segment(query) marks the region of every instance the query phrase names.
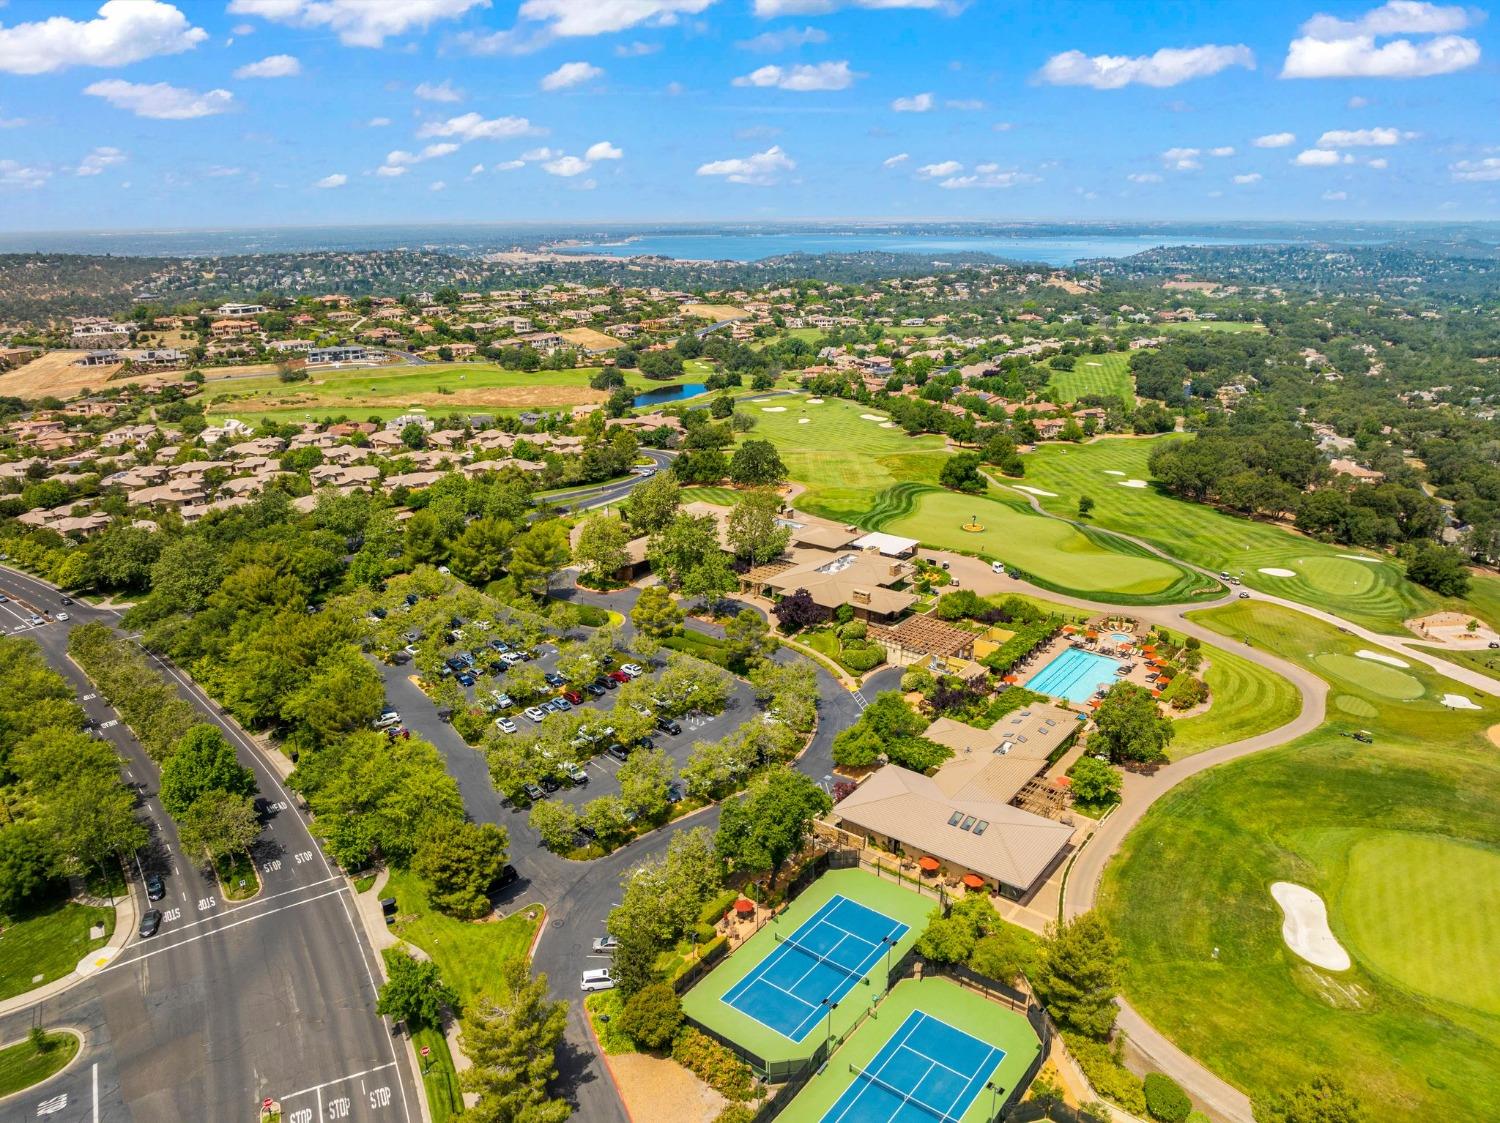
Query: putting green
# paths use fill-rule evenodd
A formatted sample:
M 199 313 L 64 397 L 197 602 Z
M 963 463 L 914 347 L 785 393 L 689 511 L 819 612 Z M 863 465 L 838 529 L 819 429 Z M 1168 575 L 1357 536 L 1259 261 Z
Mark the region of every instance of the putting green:
M 1357 684 L 1370 693 L 1400 701 L 1409 701 L 1421 698 L 1425 691 L 1421 681 L 1406 672 L 1372 661 L 1340 653 L 1326 652 L 1316 656 L 1315 661 L 1319 667 L 1341 678 Z
M 1344 694 L 1335 694 L 1331 700 L 1333 705 L 1342 712 L 1357 717 L 1366 718 L 1375 717 L 1378 711 L 1370 702 L 1352 695 Z
M 1439 836 L 1397 831 L 1373 831 L 1365 833 L 1349 852 L 1347 877 L 1334 909 L 1334 925 L 1347 939 L 1349 948 L 1369 967 L 1410 990 L 1495 1016 L 1500 1014 L 1500 851 Z

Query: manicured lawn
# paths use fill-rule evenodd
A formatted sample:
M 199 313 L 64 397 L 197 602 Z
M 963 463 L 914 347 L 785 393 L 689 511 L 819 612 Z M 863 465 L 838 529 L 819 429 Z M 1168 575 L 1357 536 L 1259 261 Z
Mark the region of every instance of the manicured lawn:
M 222 892 L 226 899 L 235 901 L 248 899 L 256 895 L 259 890 L 259 882 L 253 859 L 246 855 L 237 855 L 233 859 L 217 863 L 216 872 Z
M 1382 677 L 1366 678 L 1357 640 L 1298 612 L 1248 601 L 1194 615 L 1206 625 L 1297 662 L 1330 682 L 1329 724 L 1297 742 L 1195 776 L 1155 804 L 1106 871 L 1099 904 L 1126 952 L 1125 993 L 1149 1021 L 1213 1070 L 1253 1094 L 1269 1092 L 1325 1069 L 1340 1073 L 1380 1119 L 1500 1118 L 1500 1070 L 1490 1061 L 1500 1050 L 1500 968 L 1495 959 L 1500 936 L 1500 761 L 1484 733 L 1500 712 L 1492 698 L 1477 711 L 1448 710 L 1439 701 L 1443 693 L 1473 694 L 1417 665 L 1400 673 L 1420 686 L 1419 698 L 1396 698 Z M 1268 891 L 1277 879 L 1306 885 L 1327 901 L 1332 929 L 1355 961 L 1346 973 L 1322 972 L 1291 954 L 1281 938 L 1282 915 Z M 1369 729 L 1375 741 L 1367 746 L 1342 734 Z
M 1500 679 L 1500 650 L 1460 650 L 1443 648 L 1435 645 L 1417 645 L 1422 649 L 1460 666 L 1465 666 Z
M 1201 676 L 1210 688 L 1210 707 L 1204 713 L 1177 721 L 1169 753 L 1175 759 L 1270 731 L 1293 719 L 1300 711 L 1300 695 L 1289 680 L 1224 648 L 1205 644 L 1204 653 L 1209 664 Z
M 1065 403 L 1073 402 L 1086 395 L 1120 400 L 1128 404 L 1134 404 L 1134 382 L 1129 369 L 1129 352 L 1108 352 L 1101 354 L 1083 354 L 1075 357 L 1075 368 L 1071 371 L 1054 370 L 1047 386 L 1048 396 Z
M 80 1040 L 73 1033 L 49 1033 L 46 1038 L 43 1047 L 39 1050 L 29 1039 L 0 1050 L 0 1098 L 33 1086 L 52 1076 L 66 1066 L 80 1049 Z
M 725 506 L 733 506 L 743 493 L 729 487 L 686 487 L 681 490 L 680 498 L 682 503 L 701 502 Z
M 1478 577 L 1467 603 L 1446 601 L 1404 579 L 1403 567 L 1392 558 L 1359 549 L 1318 542 L 1272 524 L 1241 518 L 1166 495 L 1151 487 L 1122 487 L 1123 481 L 1150 481 L 1147 459 L 1158 441 L 1182 439 L 1171 435 L 1152 439 L 1104 439 L 1082 445 L 1045 445 L 1026 457 L 1026 485 L 1056 494 L 1037 498 L 1048 511 L 1073 518 L 1081 494 L 1094 498 L 1093 525 L 1141 537 L 1186 562 L 1241 577 L 1245 585 L 1338 614 L 1355 623 L 1380 631 L 1402 633 L 1401 621 L 1447 606 L 1500 622 L 1500 578 Z M 1282 577 L 1260 572 L 1264 568 L 1292 570 L 1296 576 Z
M 1041 1046 L 1025 1016 L 944 978 L 905 979 L 893 988 L 874 1013 L 851 1036 L 818 1075 L 805 1086 L 780 1117 L 792 1123 L 819 1123 L 857 1078 L 850 1066 L 866 1070 L 913 1011 L 920 1011 L 1001 1051 L 1003 1058 L 986 1072 L 971 1074 L 978 1092 L 960 1118 L 964 1123 L 976 1123 L 993 1118 L 996 1105 L 1001 1104 L 1024 1075 Z M 919 1117 L 908 1109 L 899 1118 Z M 852 1112 L 848 1123 L 856 1123 Z
M 471 922 L 454 919 L 432 910 L 420 879 L 409 871 L 393 869 L 385 891 L 397 900 L 399 920 L 395 927 L 396 934 L 426 952 L 439 967 L 445 981 L 455 990 L 463 1006 L 498 989 L 500 965 L 510 959 L 526 956 L 544 911 L 540 905 L 524 906 L 502 921 Z M 529 919 L 527 913 L 535 913 L 535 919 Z
M 55 903 L 6 925 L 0 933 L 0 999 L 8 998 L 69 974 L 88 953 L 104 945 L 114 926 L 114 910 L 66 902 Z M 95 940 L 89 938 L 90 926 L 100 923 L 105 925 L 105 937 Z
M 418 1062 L 432 1117 L 434 1123 L 441 1123 L 450 1117 L 463 1113 L 463 1100 L 456 1070 L 446 1037 L 440 1029 L 425 1026 L 413 1033 L 413 1041 L 418 1051 Z M 423 1059 L 420 1050 L 424 1045 L 430 1050 L 429 1055 Z
M 1153 325 L 1151 330 L 1167 333 L 1194 334 L 1209 332 L 1255 332 L 1264 333 L 1267 329 L 1260 323 L 1233 321 L 1186 321 L 1157 324 Z

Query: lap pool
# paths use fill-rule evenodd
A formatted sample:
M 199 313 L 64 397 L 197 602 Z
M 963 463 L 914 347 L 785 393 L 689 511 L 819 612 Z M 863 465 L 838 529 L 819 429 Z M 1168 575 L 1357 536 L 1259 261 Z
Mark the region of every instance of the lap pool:
M 1080 704 L 1086 702 L 1100 687 L 1110 685 L 1119 680 L 1116 672 L 1121 663 L 1109 657 L 1076 648 L 1068 648 L 1050 661 L 1024 684 L 1027 689 Z

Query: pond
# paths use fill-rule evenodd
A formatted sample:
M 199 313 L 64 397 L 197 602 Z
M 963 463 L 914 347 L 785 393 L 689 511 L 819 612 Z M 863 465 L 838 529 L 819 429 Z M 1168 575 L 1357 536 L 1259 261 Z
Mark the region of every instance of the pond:
M 633 400 L 633 407 L 638 408 L 651 408 L 697 396 L 705 392 L 707 386 L 701 382 L 690 382 L 677 385 L 661 387 L 640 393 Z

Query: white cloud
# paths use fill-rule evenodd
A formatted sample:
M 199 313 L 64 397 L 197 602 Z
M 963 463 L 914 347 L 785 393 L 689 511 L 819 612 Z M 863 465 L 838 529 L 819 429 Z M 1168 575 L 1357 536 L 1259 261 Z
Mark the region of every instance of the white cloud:
M 1385 158 L 1373 158 L 1366 161 L 1368 167 L 1379 170 L 1386 170 L 1389 166 L 1389 161 Z
M 1289 132 L 1280 132 L 1260 136 L 1254 139 L 1253 146 L 1261 148 L 1279 148 L 1289 146 L 1296 142 L 1296 134 Z
M 387 178 L 403 175 L 410 166 L 449 155 L 459 150 L 460 145 L 456 143 L 444 142 L 425 146 L 420 152 L 415 153 L 404 150 L 392 150 L 386 155 L 383 165 L 376 170 L 376 174 Z
M 482 163 L 476 163 L 471 168 L 469 174 L 471 177 L 482 173 L 485 169 L 485 165 Z
M 439 181 L 435 181 L 429 185 L 429 190 L 433 192 L 440 192 L 446 189 L 446 183 L 440 180 Z
M 589 147 L 585 153 L 585 160 L 592 162 L 611 160 L 619 160 L 623 158 L 623 150 L 608 141 L 600 141 Z
M 1163 181 L 1163 176 L 1157 173 L 1134 173 L 1126 175 L 1127 181 L 1138 184 L 1144 184 L 1159 183 Z
M 1170 168 L 1174 170 L 1193 170 L 1201 167 L 1200 157 L 1201 150 L 1194 147 L 1173 147 L 1161 153 L 1161 160 Z
M 318 180 L 312 185 L 319 189 L 331 189 L 344 186 L 348 181 L 347 175 L 342 173 L 333 173 Z
M 1482 51 L 1475 40 L 1455 34 L 1480 18 L 1461 6 L 1438 6 L 1421 0 L 1392 0 L 1349 21 L 1321 13 L 1302 24 L 1300 36 L 1292 41 L 1280 76 L 1284 78 L 1411 78 L 1445 74 L 1471 67 L 1478 62 Z M 1421 40 L 1390 37 L 1399 35 L 1430 36 Z
M 126 154 L 118 148 L 105 146 L 94 148 L 91 153 L 82 160 L 76 171 L 77 176 L 93 176 L 101 174 L 106 168 L 125 162 L 127 158 Z
M 1320 149 L 1308 149 L 1298 154 L 1292 161 L 1295 165 L 1323 167 L 1336 165 L 1343 161 L 1343 157 L 1336 151 Z
M 780 173 L 796 169 L 796 163 L 778 146 L 773 146 L 765 151 L 741 158 L 733 158 L 709 162 L 699 166 L 696 173 L 700 176 L 720 176 L 734 183 L 767 186 L 777 183 Z
M 463 92 L 453 87 L 450 80 L 446 79 L 440 83 L 422 82 L 414 88 L 413 93 L 419 99 L 427 101 L 443 103 L 455 103 L 463 100 Z
M 1049 57 L 1039 74 L 1043 81 L 1056 85 L 1081 85 L 1101 89 L 1115 89 L 1136 83 L 1159 88 L 1170 87 L 1189 80 L 1213 75 L 1231 67 L 1255 68 L 1254 54 L 1249 47 L 1242 45 L 1209 45 L 1187 48 L 1163 48 L 1148 56 L 1087 56 L 1077 49 Z
M 542 78 L 539 84 L 543 91 L 556 91 L 582 85 L 597 79 L 604 74 L 603 69 L 584 61 L 566 62 Z
M 526 161 L 518 159 L 496 163 L 491 170 L 499 172 L 517 170 L 526 166 Z
M 1237 152 L 1233 146 L 1219 146 L 1210 149 L 1208 154 L 1213 157 L 1221 158 L 1234 156 Z
M 938 186 L 944 189 L 1006 189 L 1025 184 L 1039 182 L 1039 177 L 1028 173 L 1009 171 L 1000 171 L 996 165 L 986 164 L 977 167 L 974 175 L 956 176 L 942 181 Z
M 255 33 L 256 29 L 255 26 L 247 23 L 241 23 L 233 26 L 231 29 L 233 35 L 241 37 L 249 36 Z
M 116 108 L 128 110 L 140 117 L 177 120 L 204 117 L 223 113 L 237 107 L 232 94 L 228 90 L 216 89 L 201 93 L 163 83 L 145 84 L 132 83 L 119 79 L 110 79 L 93 83 L 83 89 L 85 94 L 103 98 Z
M 827 33 L 817 28 L 808 26 L 801 28 L 787 28 L 777 31 L 768 31 L 750 39 L 737 42 L 736 47 L 754 52 L 771 53 L 793 49 L 805 45 L 826 43 L 828 39 Z
M 388 117 L 378 116 L 370 119 L 367 123 L 367 127 L 376 128 L 389 126 L 392 120 Z
M 951 13 L 960 10 L 963 5 L 957 0 L 754 0 L 754 14 L 762 18 L 772 18 L 785 15 L 808 14 L 827 14 L 844 7 L 881 10 L 900 9 L 937 10 Z
M 1234 176 L 1232 182 L 1238 185 L 1250 185 L 1261 181 L 1263 177 L 1260 173 L 1247 173 Z
M 1354 96 L 1349 98 L 1345 107 L 1351 110 L 1356 110 L 1364 108 L 1371 104 L 1370 99 L 1362 96 Z
M 296 57 L 286 54 L 273 55 L 234 70 L 234 77 L 240 79 L 268 79 L 298 76 L 301 72 L 301 65 Z
M 1323 193 L 1320 197 L 1325 201 L 1343 201 L 1348 199 L 1347 192 L 1330 190 Z
M 49 169 L 37 166 L 28 166 L 11 159 L 0 159 L 0 187 L 18 187 L 32 189 L 42 187 L 50 178 L 52 173 Z
M 386 164 L 379 167 L 375 170 L 375 174 L 380 177 L 387 178 L 392 178 L 405 175 L 409 169 L 404 166 L 399 166 Z
M 230 166 L 214 165 L 206 169 L 203 174 L 208 178 L 230 178 L 244 174 L 244 169 L 237 166 Z
M 1323 133 L 1316 144 L 1322 148 L 1359 147 L 1382 147 L 1395 145 L 1404 140 L 1415 139 L 1418 134 L 1389 127 L 1379 127 L 1359 130 L 1331 130 Z
M 908 97 L 895 98 L 890 104 L 890 108 L 896 112 L 927 112 L 933 109 L 935 105 L 934 95 L 928 91 Z
M 524 162 L 534 162 L 552 159 L 563 154 L 548 147 L 538 147 L 522 153 L 520 160 Z
M 630 43 L 617 45 L 614 49 L 614 54 L 620 58 L 642 57 L 654 54 L 661 50 L 661 44 L 641 41 L 634 41 Z
M 1015 128 L 1013 122 L 996 122 L 991 127 L 992 131 L 999 133 L 1009 132 Z
M 986 103 L 979 99 L 947 99 L 944 104 L 946 108 L 961 111 L 978 111 L 986 108 Z
M 524 0 L 518 11 L 519 22 L 515 27 L 486 34 L 465 33 L 457 38 L 470 52 L 478 54 L 519 54 L 538 50 L 559 38 L 587 37 L 616 32 L 639 26 L 661 27 L 676 24 L 681 16 L 700 14 L 716 0 Z
M 965 165 L 955 160 L 948 160 L 923 166 L 917 170 L 917 174 L 925 178 L 934 179 L 952 176 L 962 171 Z
M 488 0 L 231 0 L 227 10 L 233 14 L 261 17 L 269 21 L 307 28 L 325 28 L 334 32 L 345 45 L 378 48 L 390 37 L 402 35 L 414 30 L 425 30 L 436 21 L 454 19 L 477 7 L 488 7 Z
M 418 137 L 457 137 L 464 141 L 508 139 L 521 136 L 540 135 L 544 130 L 531 124 L 527 118 L 510 116 L 486 119 L 476 112 L 471 112 L 442 121 L 429 121 L 418 130 Z
M 154 57 L 190 51 L 209 36 L 205 30 L 191 26 L 186 16 L 171 4 L 155 0 L 107 0 L 92 19 L 76 20 L 60 15 L 43 20 L 0 27 L 0 72 L 19 74 L 42 74 L 77 66 L 116 67 Z
M 731 84 L 742 87 L 775 88 L 798 92 L 842 90 L 852 85 L 856 77 L 848 62 L 840 60 L 813 64 L 797 64 L 789 66 L 769 65 L 758 68 L 747 75 L 734 78 Z
M 1500 157 L 1488 157 L 1480 160 L 1464 160 L 1449 165 L 1449 171 L 1455 180 L 1470 182 L 1489 182 L 1500 181 Z
M 548 174 L 565 178 L 570 178 L 581 174 L 589 170 L 591 165 L 587 160 L 571 155 L 562 155 L 555 159 L 544 163 L 542 167 Z
M 903 152 L 889 157 L 883 161 L 882 166 L 886 168 L 894 168 L 908 161 L 909 157 L 908 153 Z

